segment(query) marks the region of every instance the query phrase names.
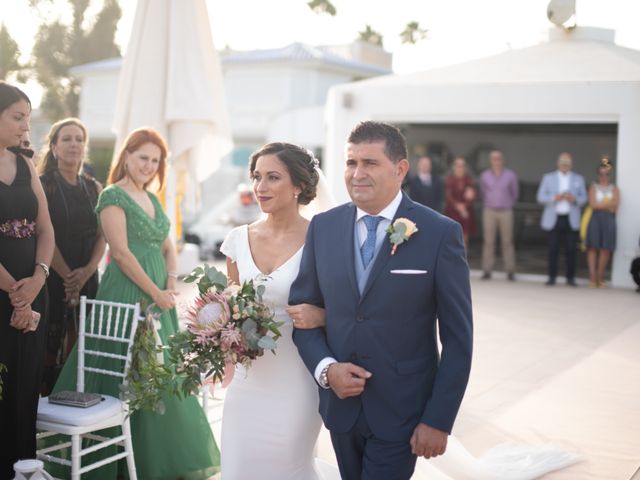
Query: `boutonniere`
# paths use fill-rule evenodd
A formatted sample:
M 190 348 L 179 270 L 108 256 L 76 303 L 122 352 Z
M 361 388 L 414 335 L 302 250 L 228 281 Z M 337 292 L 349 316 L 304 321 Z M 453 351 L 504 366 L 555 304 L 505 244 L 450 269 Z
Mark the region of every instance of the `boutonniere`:
M 390 244 L 392 244 L 391 255 L 394 255 L 398 246 L 408 240 L 414 233 L 418 231 L 416 224 L 407 218 L 402 217 L 395 220 L 386 230 L 389 235 Z

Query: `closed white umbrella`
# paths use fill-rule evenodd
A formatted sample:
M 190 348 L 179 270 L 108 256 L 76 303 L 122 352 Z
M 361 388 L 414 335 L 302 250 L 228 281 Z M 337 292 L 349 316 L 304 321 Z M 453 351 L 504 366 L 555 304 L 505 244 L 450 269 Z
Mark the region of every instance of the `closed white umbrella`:
M 149 126 L 155 128 L 167 139 L 171 153 L 171 171 L 167 185 L 167 209 L 175 229 L 176 222 L 175 199 L 176 180 L 191 182 L 180 186 L 190 198 L 185 199 L 192 209 L 196 205 L 197 185 L 218 168 L 221 158 L 231 150 L 232 143 L 220 61 L 213 44 L 205 0 L 138 0 L 132 31 L 120 74 L 114 128 L 117 138 L 116 150 L 120 148 L 127 134 L 135 128 Z

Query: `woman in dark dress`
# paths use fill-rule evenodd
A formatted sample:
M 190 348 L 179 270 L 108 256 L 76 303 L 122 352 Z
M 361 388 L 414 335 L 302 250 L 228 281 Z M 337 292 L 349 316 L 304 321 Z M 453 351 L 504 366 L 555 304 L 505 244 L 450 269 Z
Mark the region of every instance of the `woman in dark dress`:
M 457 157 L 454 161 L 452 170 L 452 174 L 447 177 L 445 181 L 445 192 L 446 200 L 444 214 L 462 225 L 465 247 L 468 247 L 469 237 L 475 234 L 476 228 L 474 209 L 473 207 L 476 197 L 476 193 L 473 179 L 468 174 L 466 168 L 466 160 L 462 157 Z
M 79 312 L 79 296 L 84 295 L 91 299 L 95 297 L 98 285 L 98 266 L 105 250 L 105 242 L 97 227 L 97 218 L 94 210 L 101 187 L 97 182 L 80 173 L 85 155 L 88 138 L 86 128 L 77 118 L 67 118 L 56 123 L 51 127 L 48 137 L 48 146 L 44 151 L 38 166 L 55 234 L 55 247 L 50 276 L 47 281 L 49 300 L 49 314 L 42 395 L 47 396 L 56 382 L 58 374 L 77 338 L 77 320 Z
M 15 87 L 0 81 L 0 361 L 7 369 L 0 374 L 3 384 L 2 399 L 0 399 L 0 434 L 4 443 L 0 451 L 0 479 L 14 478 L 13 464 L 20 459 L 35 458 L 36 448 L 36 417 L 43 362 L 46 327 L 46 290 L 44 286 L 53 252 L 54 238 L 45 196 L 32 162 L 22 154 L 19 147 L 28 134 L 31 106 L 28 97 Z M 37 313 L 41 314 L 42 321 L 37 323 Z

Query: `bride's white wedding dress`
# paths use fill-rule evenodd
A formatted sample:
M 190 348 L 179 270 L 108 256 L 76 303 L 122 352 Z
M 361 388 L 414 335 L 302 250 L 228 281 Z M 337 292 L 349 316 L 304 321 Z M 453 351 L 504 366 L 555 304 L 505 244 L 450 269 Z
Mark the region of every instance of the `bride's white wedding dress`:
M 298 273 L 302 253 L 301 249 L 266 278 L 264 300 L 274 309 L 277 320 L 285 323 L 280 329 L 282 336 L 277 342 L 276 356 L 269 352 L 254 361 L 248 370 L 238 366 L 225 398 L 222 421 L 221 462 L 222 480 L 316 480 L 340 477 L 337 471 L 320 473 L 314 457 L 314 448 L 321 425 L 318 409 L 317 385 L 303 363 L 292 340 L 292 323 L 286 312 L 290 287 Z M 432 460 L 418 459 L 415 476 L 432 480 L 530 480 L 574 463 L 577 458 L 551 446 L 498 445 L 479 458 L 472 456 L 456 438 L 451 435 L 445 455 Z M 241 283 L 263 275 L 253 261 L 248 239 L 248 226 L 240 226 L 231 231 L 220 250 L 237 264 Z
M 221 468 L 223 480 L 318 480 L 319 476 L 315 468 L 314 449 L 321 425 L 321 419 L 318 412 L 318 398 L 317 385 L 300 358 L 292 339 L 292 323 L 285 310 L 288 305 L 289 289 L 298 272 L 302 253 L 302 248 L 268 276 L 265 283 L 264 301 L 274 309 L 276 320 L 285 323 L 280 328 L 282 336 L 277 342 L 276 355 L 268 352 L 254 361 L 248 371 L 238 365 L 225 397 L 222 421 Z M 247 226 L 241 226 L 231 231 L 220 249 L 225 255 L 236 262 L 241 282 L 254 279 L 262 274 L 254 262 L 249 246 Z

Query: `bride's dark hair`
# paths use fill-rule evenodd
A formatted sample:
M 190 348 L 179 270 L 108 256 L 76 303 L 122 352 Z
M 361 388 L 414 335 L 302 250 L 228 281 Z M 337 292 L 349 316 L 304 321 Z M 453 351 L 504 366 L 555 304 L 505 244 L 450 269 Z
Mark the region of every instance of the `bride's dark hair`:
M 258 158 L 265 155 L 275 155 L 285 166 L 291 178 L 293 185 L 301 189 L 298 199 L 299 205 L 308 205 L 316 196 L 316 189 L 319 179 L 319 175 L 317 170 L 318 162 L 310 151 L 297 145 L 283 142 L 274 142 L 265 145 L 256 151 L 251 155 L 249 168 L 251 176 L 253 176 Z

